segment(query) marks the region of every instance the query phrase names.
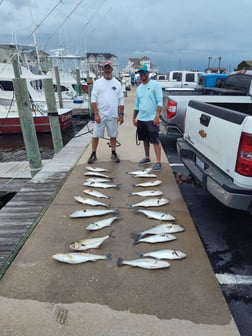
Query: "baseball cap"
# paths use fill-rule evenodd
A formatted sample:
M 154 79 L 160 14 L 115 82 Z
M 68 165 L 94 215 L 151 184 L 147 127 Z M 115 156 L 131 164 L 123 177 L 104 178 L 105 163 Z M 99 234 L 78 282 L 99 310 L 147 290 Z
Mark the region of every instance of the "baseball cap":
M 106 60 L 103 65 L 103 67 L 108 66 L 106 65 L 110 66 L 113 70 L 112 62 L 107 60 Z
M 138 67 L 137 72 L 143 71 L 144 72 L 149 72 L 148 67 L 146 64 L 142 64 Z

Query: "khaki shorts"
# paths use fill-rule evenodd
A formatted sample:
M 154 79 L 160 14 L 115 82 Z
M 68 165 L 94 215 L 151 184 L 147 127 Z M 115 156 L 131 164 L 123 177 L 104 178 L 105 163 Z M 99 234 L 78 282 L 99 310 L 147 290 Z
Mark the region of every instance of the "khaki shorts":
M 113 118 L 103 117 L 102 116 L 100 124 L 95 122 L 93 130 L 93 137 L 97 138 L 101 138 L 104 137 L 105 130 L 106 128 L 107 135 L 111 138 L 116 138 L 118 135 L 118 118 Z

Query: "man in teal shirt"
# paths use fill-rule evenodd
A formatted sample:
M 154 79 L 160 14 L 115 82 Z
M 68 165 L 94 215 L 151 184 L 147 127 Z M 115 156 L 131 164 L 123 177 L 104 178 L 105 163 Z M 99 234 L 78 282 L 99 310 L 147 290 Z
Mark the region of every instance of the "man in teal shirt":
M 138 68 L 138 72 L 140 76 L 141 84 L 137 87 L 136 92 L 135 103 L 133 117 L 133 124 L 137 127 L 138 139 L 144 142 L 145 159 L 144 157 L 140 162 L 139 160 L 139 165 L 147 165 L 151 163 L 150 154 L 150 144 L 153 144 L 156 158 L 156 162 L 153 167 L 153 170 L 158 171 L 161 169 L 161 145 L 159 137 L 159 133 L 160 115 L 163 102 L 163 96 L 161 87 L 159 83 L 153 80 L 149 80 L 149 71 L 146 63 Z

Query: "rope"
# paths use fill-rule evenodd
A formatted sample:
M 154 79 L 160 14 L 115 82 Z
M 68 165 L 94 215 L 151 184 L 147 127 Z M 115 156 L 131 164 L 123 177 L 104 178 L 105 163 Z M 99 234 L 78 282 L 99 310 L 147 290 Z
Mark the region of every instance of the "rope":
M 90 129 L 88 123 L 87 126 L 88 131 L 75 136 L 75 138 L 80 137 L 80 136 L 88 134 L 88 133 L 93 134 L 93 129 Z M 116 145 L 117 147 L 121 146 L 121 144 L 117 139 L 116 141 Z M 107 140 L 111 140 L 109 138 L 101 137 L 101 139 Z M 108 147 L 111 147 L 110 142 L 106 143 L 110 146 Z

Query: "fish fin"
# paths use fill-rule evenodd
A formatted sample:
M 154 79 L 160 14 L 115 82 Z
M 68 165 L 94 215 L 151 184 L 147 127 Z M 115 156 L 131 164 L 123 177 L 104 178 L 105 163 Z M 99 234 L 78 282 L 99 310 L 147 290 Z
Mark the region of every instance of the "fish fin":
M 112 260 L 112 254 L 107 254 L 106 256 L 106 260 Z
M 119 257 L 117 260 L 117 266 L 123 266 L 123 258 Z

